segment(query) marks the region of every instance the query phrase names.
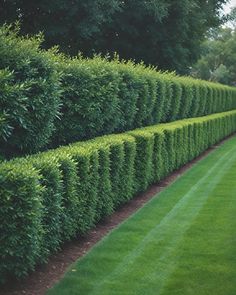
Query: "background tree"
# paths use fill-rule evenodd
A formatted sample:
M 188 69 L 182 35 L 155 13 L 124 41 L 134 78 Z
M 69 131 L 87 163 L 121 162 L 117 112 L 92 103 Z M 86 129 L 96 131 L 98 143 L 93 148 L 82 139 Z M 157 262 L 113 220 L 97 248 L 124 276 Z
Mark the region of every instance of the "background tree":
M 40 31 L 43 31 L 45 38 L 44 46 L 48 48 L 54 45 L 59 45 L 62 51 L 72 54 L 77 54 L 78 50 L 83 50 L 87 43 L 98 34 L 102 25 L 110 20 L 115 11 L 119 10 L 119 0 L 48 0 L 40 0 L 36 1 L 28 0 L 0 0 L 0 23 L 11 23 L 17 20 L 21 22 L 22 33 L 27 34 L 36 34 Z
M 211 27 L 216 27 L 220 24 L 221 20 L 219 13 L 222 6 L 226 1 L 185 0 L 180 1 L 176 0 L 155 0 L 151 1 L 135 0 L 128 0 L 123 3 L 120 11 L 115 13 L 112 21 L 104 26 L 102 37 L 97 41 L 96 51 L 105 51 L 112 52 L 117 51 L 122 57 L 127 58 L 132 57 L 138 61 L 142 60 L 146 63 L 157 65 L 162 69 L 170 69 L 185 74 L 188 70 L 188 66 L 192 64 L 198 56 L 200 44 L 207 30 Z
M 36 1 L 26 0 L 0 0 L 1 6 L 0 23 L 12 22 L 18 19 L 22 24 L 22 33 L 36 33 L 44 30 L 45 38 L 45 48 L 58 44 L 62 50 L 73 55 L 80 50 L 88 57 L 95 52 L 110 53 L 118 52 L 121 57 L 127 59 L 131 58 L 138 61 L 142 60 L 147 64 L 152 64 L 164 69 L 175 70 L 180 73 L 187 73 L 189 67 L 198 57 L 200 45 L 208 29 L 219 25 L 221 21 L 220 10 L 227 0 L 145 0 L 89 0 L 85 1 L 79 0 L 40 0 Z
M 193 76 L 212 81 L 215 81 L 223 83 L 232 85 L 236 85 L 236 30 L 235 23 L 236 25 L 235 7 L 229 16 L 229 23 L 230 27 L 222 27 L 217 29 L 210 32 L 207 40 L 202 43 L 201 50 L 201 57 L 193 67 L 191 72 Z

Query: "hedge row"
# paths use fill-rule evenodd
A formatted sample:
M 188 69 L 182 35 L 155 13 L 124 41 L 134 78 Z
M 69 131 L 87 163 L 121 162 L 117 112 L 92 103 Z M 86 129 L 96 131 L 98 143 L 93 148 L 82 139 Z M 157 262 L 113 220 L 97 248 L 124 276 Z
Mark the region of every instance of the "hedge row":
M 26 275 L 35 265 L 46 261 L 50 254 L 58 249 L 63 242 L 84 233 L 102 218 L 110 214 L 119 206 L 134 197 L 137 193 L 145 190 L 150 184 L 158 182 L 173 171 L 197 156 L 203 151 L 228 135 L 236 131 L 236 111 L 232 111 L 198 118 L 182 120 L 171 123 L 154 126 L 128 132 L 123 134 L 106 136 L 60 148 L 28 157 L 5 162 L 0 165 L 0 280 L 4 281 L 12 277 L 19 278 Z
M 71 59 L 56 54 L 55 50 L 45 51 L 40 49 L 42 39 L 40 36 L 32 38 L 23 38 L 18 36 L 18 32 L 11 29 L 11 27 L 0 27 L 0 156 L 10 157 L 21 154 L 37 152 L 48 147 L 56 147 L 61 144 L 65 144 L 106 134 L 121 132 L 159 123 L 173 121 L 177 119 L 207 115 L 218 112 L 231 110 L 236 108 L 236 92 L 235 88 L 174 75 L 173 73 L 161 73 L 150 67 L 146 67 L 141 64 L 136 65 L 130 61 L 126 62 L 116 59 L 112 61 L 98 57 L 91 59 L 86 59 L 79 57 Z
M 5 154 L 10 156 L 25 152 L 33 152 L 37 151 L 48 143 L 54 129 L 54 123 L 55 119 L 59 114 L 61 88 L 60 83 L 61 76 L 56 66 L 56 59 L 55 54 L 51 51 L 44 51 L 40 49 L 41 37 L 29 38 L 23 38 L 18 36 L 18 32 L 13 30 L 8 26 L 0 27 L 0 155 Z
M 130 61 L 128 62 L 114 60 L 109 62 L 101 57 L 95 57 L 92 59 L 85 59 L 79 57 L 70 60 L 66 59 L 60 63 L 60 69 L 64 74 L 62 78 L 63 94 L 61 113 L 61 119 L 57 121 L 53 141 L 54 146 L 91 138 L 101 135 L 122 132 L 163 122 L 168 122 L 184 118 L 197 117 L 219 112 L 228 111 L 236 108 L 236 90 L 235 88 L 209 82 L 197 80 L 187 77 L 179 77 L 172 73 L 161 73 L 150 67 L 146 67 L 141 64 L 136 65 Z

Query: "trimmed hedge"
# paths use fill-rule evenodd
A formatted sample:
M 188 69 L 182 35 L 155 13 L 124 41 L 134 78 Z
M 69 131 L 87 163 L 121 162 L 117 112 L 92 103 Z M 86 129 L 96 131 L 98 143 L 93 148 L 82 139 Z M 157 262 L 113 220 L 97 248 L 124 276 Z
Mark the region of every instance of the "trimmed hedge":
M 2 26 L 0 30 L 0 157 L 10 158 L 19 155 L 34 153 L 52 147 L 92 138 L 106 134 L 118 133 L 159 123 L 168 122 L 180 119 L 206 115 L 214 113 L 236 109 L 236 88 L 198 80 L 187 77 L 179 77 L 172 73 L 162 73 L 151 67 L 147 67 L 143 64 L 135 64 L 131 61 L 121 61 L 117 58 L 111 61 L 98 56 L 91 59 L 85 59 L 80 56 L 71 59 L 62 55 L 58 55 L 55 50 L 44 51 L 40 49 L 42 39 L 40 35 L 33 38 L 24 38 L 19 36 L 17 30 L 13 30 L 11 26 Z
M 60 80 L 61 74 L 57 71 L 56 62 L 56 56 L 53 51 L 44 51 L 40 49 L 42 38 L 38 36 L 34 38 L 23 38 L 18 36 L 18 32 L 13 30 L 10 26 L 4 26 L 0 28 L 0 154 L 7 156 L 38 151 L 47 144 L 54 129 L 54 122 L 58 114 L 60 103 Z
M 57 121 L 56 128 L 51 145 L 55 147 L 61 144 L 65 144 L 81 140 L 88 139 L 101 135 L 122 132 L 163 122 L 170 122 L 179 119 L 203 116 L 214 113 L 232 110 L 236 108 L 236 88 L 186 77 L 179 77 L 172 73 L 160 73 L 154 68 L 150 67 L 146 67 L 142 64 L 135 64 L 130 61 L 126 62 L 117 60 L 109 61 L 100 57 L 95 57 L 92 59 L 85 59 L 80 56 L 73 59 L 63 58 L 59 64 L 60 70 L 64 73 L 62 79 L 63 99 L 61 113 L 62 111 L 61 119 Z
M 60 148 L 24 158 L 20 158 L 0 164 L 0 278 L 2 282 L 12 277 L 20 278 L 24 276 L 38 264 L 44 262 L 50 254 L 58 249 L 63 242 L 84 233 L 94 226 L 96 222 L 110 214 L 119 206 L 132 198 L 138 193 L 144 190 L 151 184 L 159 181 L 169 174 L 200 154 L 210 146 L 236 131 L 236 111 L 232 111 L 198 118 L 188 119 L 152 126 L 122 134 L 106 136 Z

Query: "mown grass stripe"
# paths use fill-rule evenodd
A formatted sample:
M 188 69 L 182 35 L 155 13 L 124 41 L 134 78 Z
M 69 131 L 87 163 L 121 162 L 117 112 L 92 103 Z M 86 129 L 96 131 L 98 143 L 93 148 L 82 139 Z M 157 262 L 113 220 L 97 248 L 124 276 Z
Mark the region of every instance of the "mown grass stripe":
M 187 229 L 190 227 L 192 222 L 206 201 L 210 193 L 211 193 L 226 171 L 232 164 L 236 157 L 231 157 L 236 148 L 234 147 L 214 164 L 215 165 L 184 195 L 173 208 L 162 220 L 159 224 L 148 232 L 142 241 L 132 251 L 129 255 L 124 257 L 122 261 L 116 269 L 102 280 L 98 285 L 94 284 L 93 293 L 91 294 L 100 294 L 106 290 L 106 286 L 110 289 L 112 286 L 112 282 L 122 281 L 136 270 L 137 264 L 139 264 L 143 257 L 147 257 L 149 252 L 161 244 L 161 252 L 158 252 L 158 259 L 154 259 L 149 261 L 144 260 L 145 266 L 150 265 L 149 269 L 153 274 L 150 278 L 150 272 L 147 273 L 146 269 L 143 271 L 139 272 L 139 280 L 134 280 L 134 290 L 135 288 L 135 282 L 138 282 L 140 292 L 140 279 L 142 278 L 146 288 L 147 280 L 151 283 L 152 279 L 155 279 L 155 284 L 159 286 L 155 291 L 160 294 L 163 284 L 173 268 L 173 264 L 168 264 L 168 260 L 173 259 L 173 254 Z M 161 270 L 162 276 L 160 277 L 156 276 L 156 272 L 153 273 L 153 266 L 157 270 Z M 202 185 L 206 182 L 208 183 L 204 187 L 204 194 L 202 191 Z M 197 199 L 196 197 L 196 193 L 202 193 Z M 180 220 L 179 224 L 175 224 L 176 219 Z

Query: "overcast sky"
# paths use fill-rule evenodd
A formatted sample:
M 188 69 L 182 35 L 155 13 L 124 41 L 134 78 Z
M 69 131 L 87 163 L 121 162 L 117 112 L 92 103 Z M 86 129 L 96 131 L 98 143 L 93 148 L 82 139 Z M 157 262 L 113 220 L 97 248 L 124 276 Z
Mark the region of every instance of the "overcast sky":
M 226 13 L 230 12 L 230 9 L 235 6 L 236 6 L 236 0 L 230 0 L 224 7 L 224 13 Z

